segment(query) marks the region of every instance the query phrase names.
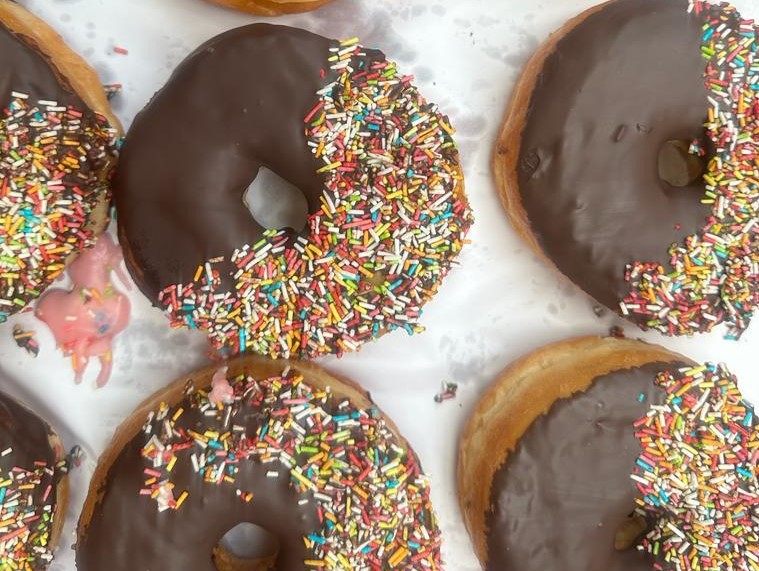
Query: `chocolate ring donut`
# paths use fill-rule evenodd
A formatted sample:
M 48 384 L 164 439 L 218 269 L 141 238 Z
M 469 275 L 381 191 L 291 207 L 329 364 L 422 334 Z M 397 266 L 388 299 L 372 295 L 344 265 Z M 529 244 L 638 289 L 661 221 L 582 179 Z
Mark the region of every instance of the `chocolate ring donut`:
M 25 308 L 47 288 L 82 249 L 90 245 L 108 221 L 109 173 L 115 161 L 120 125 L 110 110 L 101 84 L 94 71 L 65 45 L 60 37 L 43 22 L 14 2 L 0 0 L 0 162 L 0 322 Z
M 459 498 L 465 521 L 484 570 L 558 571 L 569 568 L 635 571 L 689 569 L 751 569 L 759 556 L 759 526 L 754 515 L 759 493 L 756 482 L 759 435 L 751 407 L 742 399 L 735 380 L 723 366 L 697 365 L 662 348 L 626 339 L 580 338 L 547 346 L 509 366 L 479 401 L 461 436 L 458 469 Z
M 413 451 L 357 385 L 337 378 L 307 362 L 291 363 L 250 356 L 230 362 L 229 369 L 207 369 L 180 380 L 147 400 L 117 432 L 113 442 L 100 459 L 79 523 L 76 567 L 82 571 L 142 569 L 228 571 L 230 563 L 247 564 L 245 568 L 289 570 L 340 568 L 390 570 L 440 569 L 440 535 L 430 502 L 430 486 Z M 219 543 L 226 532 L 242 522 L 257 524 L 278 538 L 279 554 L 239 561 Z
M 398 327 L 414 333 L 423 304 L 434 295 L 458 252 L 472 220 L 464 192 L 458 154 L 448 122 L 379 51 L 362 48 L 355 39 L 339 43 L 295 28 L 257 24 L 230 31 L 212 39 L 189 56 L 131 126 L 115 180 L 120 237 L 129 269 L 142 291 L 168 314 L 174 324 L 206 330 L 214 348 L 228 354 L 251 351 L 267 355 L 309 357 L 354 350 L 362 343 Z M 306 230 L 298 235 L 291 229 L 263 229 L 241 203 L 244 193 L 263 165 L 301 189 L 308 201 L 309 213 Z
M 750 85 L 756 53 L 754 23 L 742 20 L 732 8 L 685 0 L 613 0 L 583 12 L 560 29 L 532 57 L 515 91 L 494 153 L 493 166 L 503 203 L 517 231 L 534 250 L 597 300 L 641 326 L 672 335 L 706 332 L 724 321 L 733 337 L 743 332 L 759 303 L 759 227 L 755 128 L 759 115 L 754 88 Z
M 49 425 L 23 405 L 6 394 L 0 392 L 0 489 L 0 568 L 42 571 L 49 566 L 62 532 L 68 498 L 68 484 L 66 464 L 61 443 L 58 437 Z

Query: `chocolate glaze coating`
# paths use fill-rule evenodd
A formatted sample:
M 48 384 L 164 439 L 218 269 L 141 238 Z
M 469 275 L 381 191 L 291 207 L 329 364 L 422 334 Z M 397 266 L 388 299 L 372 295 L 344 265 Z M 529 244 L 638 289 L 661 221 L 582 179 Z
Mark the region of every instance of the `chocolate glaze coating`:
M 639 368 L 617 371 L 595 379 L 589 389 L 570 398 L 557 400 L 549 411 L 536 419 L 521 438 L 516 448 L 494 475 L 491 491 L 492 511 L 487 514 L 488 538 L 488 570 L 551 571 L 577 570 L 596 571 L 651 571 L 651 562 L 635 549 L 619 552 L 614 550 L 614 540 L 617 529 L 634 509 L 637 491 L 630 477 L 641 448 L 633 433 L 633 422 L 645 415 L 652 403 L 663 403 L 664 393 L 654 382 L 657 372 L 677 369 L 677 365 L 649 364 Z M 641 393 L 646 396 L 642 403 L 639 399 Z
M 630 289 L 624 277 L 626 265 L 635 261 L 667 263 L 669 246 L 702 229 L 710 210 L 700 203 L 704 188 L 703 181 L 677 189 L 658 179 L 657 158 L 661 145 L 672 139 L 708 141 L 703 125 L 708 107 L 703 77 L 706 64 L 701 55 L 700 17 L 687 14 L 688 0 L 615 0 L 593 14 L 566 35 L 546 60 L 533 93 L 521 139 L 518 180 L 522 202 L 539 243 L 558 268 L 598 301 L 616 310 Z
M 263 230 L 243 204 L 242 196 L 263 165 L 302 190 L 312 213 L 319 210 L 324 178 L 315 172 L 319 165 L 309 150 L 304 132 L 304 119 L 319 101 L 317 92 L 335 77 L 327 62 L 332 41 L 303 30 L 274 25 L 256 24 L 229 31 L 203 44 L 180 65 L 165 86 L 133 122 L 122 153 L 114 184 L 121 242 L 125 248 L 128 268 L 141 290 L 155 302 L 160 292 L 169 285 L 191 282 L 199 264 L 222 255 L 228 261 L 235 249 L 258 242 Z
M 80 109 L 87 109 L 87 107 L 78 95 L 76 95 L 66 80 L 62 78 L 46 57 L 36 50 L 34 43 L 29 39 L 11 32 L 4 24 L 0 23 L 0 91 L 0 105 L 5 108 L 12 99 L 11 91 L 21 92 L 29 95 L 31 100 L 35 101 L 39 99 L 56 101 L 62 105 L 70 105 Z
M 28 409 L 6 394 L 0 391 L 0 450 L 12 448 L 12 454 L 0 457 L 0 470 L 5 474 L 14 467 L 18 467 L 28 470 L 34 470 L 34 462 L 44 462 L 52 468 L 56 463 L 56 454 L 50 444 L 51 429 L 47 423 Z M 40 495 L 45 491 L 43 487 Z
M 307 557 L 302 537 L 321 528 L 313 499 L 301 506 L 297 500 L 306 496 L 297 494 L 289 485 L 289 471 L 279 463 L 262 464 L 255 460 L 244 460 L 238 464 L 239 469 L 234 484 L 208 484 L 194 471 L 187 455 L 183 453 L 171 473 L 178 494 L 185 489 L 190 494 L 179 510 L 158 511 L 156 502 L 140 494 L 144 478 L 145 463 L 140 452 L 147 438 L 140 432 L 123 449 L 111 467 L 103 485 L 104 495 L 96 507 L 86 532 L 79 540 L 77 547 L 77 568 L 83 571 L 160 569 L 164 571 L 216 571 L 212 557 L 213 549 L 226 532 L 242 522 L 250 522 L 266 529 L 279 540 L 279 553 L 276 563 L 276 571 L 294 571 L 304 569 L 303 562 Z M 176 426 L 200 431 L 215 430 L 224 431 L 222 424 L 214 417 L 205 417 L 185 399 L 179 404 L 185 411 Z M 254 433 L 261 420 L 256 408 L 244 404 L 230 422 L 247 427 L 250 434 Z M 245 492 L 253 492 L 253 500 L 247 504 L 235 495 L 238 488 Z M 281 475 L 276 478 L 266 478 L 267 471 L 277 471 Z
M 186 571 L 217 571 L 211 556 L 213 549 L 224 534 L 239 523 L 249 522 L 265 528 L 279 540 L 279 553 L 275 568 L 279 571 L 301 571 L 307 554 L 302 538 L 320 529 L 313 498 L 301 507 L 297 500 L 303 498 L 289 486 L 290 472 L 279 463 L 262 464 L 255 460 L 241 460 L 234 484 L 225 483 L 220 485 L 204 483 L 201 476 L 195 473 L 187 455 L 183 454 L 172 471 L 172 480 L 176 485 L 177 495 L 184 489 L 190 494 L 179 510 L 158 511 L 155 501 L 138 493 L 143 486 L 145 463 L 140 452 L 147 438 L 140 432 L 123 449 L 111 467 L 103 484 L 104 495 L 96 507 L 85 534 L 80 537 L 77 547 L 77 568 L 81 571 L 134 571 L 139 570 Z M 204 430 L 225 430 L 216 417 L 205 417 L 185 398 L 179 406 L 185 409 L 176 426 Z M 230 422 L 249 427 L 249 433 L 254 433 L 260 420 L 257 410 L 244 404 Z M 234 494 L 237 488 L 254 494 L 253 500 L 247 504 Z M 281 477 L 267 478 L 267 471 L 278 471 Z
M 44 462 L 52 471 L 57 463 L 57 455 L 50 442 L 52 432 L 50 426 L 42 419 L 7 394 L 0 392 L 0 450 L 12 449 L 11 453 L 0 457 L 0 473 L 5 478 L 14 467 L 30 471 L 36 470 L 35 462 Z M 26 492 L 31 494 L 35 506 L 49 505 L 56 506 L 57 500 L 58 485 L 62 472 L 56 471 L 41 476 L 41 484 Z M 30 562 L 31 568 L 35 570 L 44 570 L 49 566 L 48 562 L 42 559 L 37 559 Z M 47 498 L 43 500 L 49 484 L 50 488 Z M 60 514 L 56 517 L 66 517 Z

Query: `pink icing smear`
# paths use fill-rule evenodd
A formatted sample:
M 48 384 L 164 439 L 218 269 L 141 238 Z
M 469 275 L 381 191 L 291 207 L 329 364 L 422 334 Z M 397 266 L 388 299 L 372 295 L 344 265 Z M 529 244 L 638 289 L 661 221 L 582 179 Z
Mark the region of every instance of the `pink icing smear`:
M 218 403 L 227 404 L 234 402 L 234 390 L 227 378 L 228 367 L 224 366 L 217 370 L 212 377 L 212 389 L 208 396 L 210 402 L 214 405 L 218 405 Z
M 130 303 L 127 297 L 116 290 L 111 280 L 111 272 L 115 273 L 125 288 L 132 289 L 121 265 L 124 259 L 121 250 L 108 234 L 103 234 L 92 248 L 85 251 L 69 266 L 68 273 L 72 281 L 72 289 L 68 291 L 61 288 L 49 289 L 37 304 L 35 315 L 49 326 L 54 335 L 58 346 L 66 356 L 71 356 L 76 383 L 80 383 L 91 357 L 98 358 L 101 366 L 96 382 L 98 387 L 104 386 L 109 379 L 112 369 L 112 341 L 128 325 L 130 313 Z

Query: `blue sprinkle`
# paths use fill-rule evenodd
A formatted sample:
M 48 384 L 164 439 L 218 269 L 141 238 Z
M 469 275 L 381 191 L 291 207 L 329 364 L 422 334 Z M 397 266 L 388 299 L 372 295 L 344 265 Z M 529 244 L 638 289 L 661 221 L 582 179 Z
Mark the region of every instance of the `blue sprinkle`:
M 753 479 L 753 477 L 752 473 L 744 468 L 738 467 L 736 469 L 737 472 L 747 479 Z
M 652 471 L 652 466 L 647 463 L 641 459 L 639 457 L 636 461 L 636 464 L 646 471 L 648 472 Z
M 652 495 L 648 495 L 647 497 L 646 495 L 646 500 L 650 503 L 656 506 L 661 506 L 661 502 L 658 497 Z

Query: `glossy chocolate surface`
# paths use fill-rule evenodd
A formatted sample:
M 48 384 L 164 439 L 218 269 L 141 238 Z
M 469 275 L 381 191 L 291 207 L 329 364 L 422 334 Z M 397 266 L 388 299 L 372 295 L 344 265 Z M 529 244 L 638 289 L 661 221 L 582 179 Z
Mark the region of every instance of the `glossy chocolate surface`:
M 616 531 L 635 507 L 636 487 L 630 477 L 641 449 L 633 434 L 633 422 L 646 414 L 652 403 L 662 403 L 664 394 L 654 383 L 656 374 L 672 365 L 650 364 L 639 368 L 618 371 L 595 379 L 589 389 L 570 398 L 557 400 L 546 414 L 538 417 L 521 438 L 517 446 L 494 475 L 491 492 L 492 512 L 486 514 L 488 530 L 488 571 L 651 571 L 651 562 L 634 548 L 620 552 L 614 549 Z
M 0 470 L 6 475 L 12 468 L 17 467 L 32 471 L 35 467 L 35 462 L 43 462 L 52 468 L 56 462 L 56 454 L 50 444 L 51 431 L 47 423 L 14 399 L 0 391 L 0 450 L 12 449 L 12 453 L 0 457 Z M 44 487 L 39 493 L 45 492 Z
M 276 563 L 276 571 L 299 571 L 304 569 L 303 561 L 308 558 L 302 538 L 321 529 L 314 499 L 300 506 L 298 500 L 307 496 L 297 494 L 290 486 L 289 470 L 277 462 L 266 464 L 251 459 L 240 461 L 234 483 L 208 484 L 194 471 L 188 453 L 182 453 L 171 473 L 178 494 L 185 490 L 190 494 L 178 510 L 158 511 L 156 502 L 149 497 L 140 495 L 145 477 L 143 471 L 146 466 L 140 452 L 147 438 L 140 432 L 123 448 L 110 468 L 103 484 L 104 495 L 96 507 L 86 533 L 79 540 L 77 547 L 77 566 L 80 571 L 120 571 L 151 570 L 174 571 L 217 571 L 212 558 L 213 549 L 226 532 L 242 522 L 249 522 L 264 528 L 279 540 L 279 554 Z M 208 430 L 226 431 L 217 417 L 205 417 L 185 399 L 181 404 L 184 412 L 175 426 L 204 432 Z M 261 420 L 255 408 L 245 404 L 230 420 L 230 425 L 247 426 L 249 435 L 254 433 Z M 254 495 L 248 504 L 235 495 L 237 488 Z M 269 471 L 279 472 L 279 477 L 266 477 Z
M 669 246 L 702 229 L 710 210 L 700 203 L 704 187 L 702 180 L 682 188 L 675 188 L 658 178 L 658 157 L 661 146 L 669 140 L 696 140 L 709 147 L 703 125 L 708 107 L 703 77 L 706 64 L 701 55 L 701 24 L 697 16 L 687 14 L 688 0 L 617 0 L 594 12 L 561 39 L 555 51 L 547 57 L 534 89 L 521 140 L 518 179 L 520 192 L 532 229 L 544 250 L 562 272 L 598 301 L 616 310 L 630 288 L 624 279 L 626 265 L 635 261 L 667 263 Z
M 315 173 L 319 165 L 310 152 L 304 132 L 304 119 L 319 101 L 317 91 L 331 80 L 328 59 L 331 40 L 299 29 L 257 23 L 229 31 L 203 44 L 178 67 L 167 84 L 136 118 L 128 134 L 115 179 L 114 199 L 118 210 L 119 232 L 130 271 L 143 292 L 153 301 L 168 285 L 191 282 L 200 263 L 223 256 L 228 262 L 235 249 L 258 242 L 263 231 L 243 203 L 243 195 L 263 165 L 302 190 L 312 213 L 320 209 L 323 178 Z M 232 284 L 227 275 L 221 278 Z
M 66 81 L 62 79 L 47 58 L 36 49 L 33 41 L 28 38 L 16 34 L 0 23 L 0 99 L 2 107 L 6 107 L 11 101 L 13 91 L 28 95 L 31 101 L 35 101 L 40 99 L 56 101 L 62 105 L 70 105 L 80 109 L 86 109 L 86 105 L 73 91 Z

